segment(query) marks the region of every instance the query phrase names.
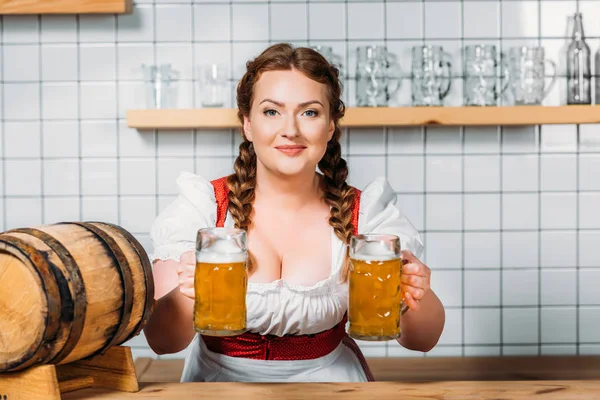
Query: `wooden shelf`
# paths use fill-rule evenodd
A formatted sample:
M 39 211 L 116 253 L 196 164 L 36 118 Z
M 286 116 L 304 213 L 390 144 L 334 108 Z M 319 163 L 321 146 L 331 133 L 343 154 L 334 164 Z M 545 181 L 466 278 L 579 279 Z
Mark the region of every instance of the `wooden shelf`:
M 340 125 L 348 127 L 381 127 L 435 125 L 457 126 L 516 125 L 571 124 L 591 124 L 600 123 L 600 106 L 555 106 L 473 107 L 444 107 L 348 108 Z M 127 111 L 127 123 L 129 127 L 142 130 L 153 129 L 219 129 L 236 128 L 240 126 L 236 114 L 238 109 L 216 108 L 194 109 L 134 110 Z
M 97 14 L 101 13 L 114 14 L 120 14 L 132 12 L 133 0 L 0 0 L 0 15 L 3 14 Z

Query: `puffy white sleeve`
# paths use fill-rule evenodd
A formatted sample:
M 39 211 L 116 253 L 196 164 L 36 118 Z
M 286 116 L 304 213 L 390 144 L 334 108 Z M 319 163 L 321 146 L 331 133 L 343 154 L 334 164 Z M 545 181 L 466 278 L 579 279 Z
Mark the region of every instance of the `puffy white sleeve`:
M 380 177 L 369 183 L 361 193 L 360 206 L 358 225 L 358 230 L 359 234 L 374 233 L 392 234 L 400 237 L 401 247 L 402 250 L 409 250 L 418 258 L 420 258 L 424 249 L 423 240 L 420 234 L 408 219 L 399 209 L 396 205 L 397 197 L 393 189 L 386 178 Z
M 181 254 L 195 249 L 197 232 L 202 228 L 215 226 L 217 207 L 213 186 L 209 181 L 197 175 L 187 172 L 182 172 L 177 179 L 178 195 L 157 217 L 151 227 L 150 234 L 153 250 L 150 256 L 150 261 L 161 260 L 174 260 L 178 261 Z

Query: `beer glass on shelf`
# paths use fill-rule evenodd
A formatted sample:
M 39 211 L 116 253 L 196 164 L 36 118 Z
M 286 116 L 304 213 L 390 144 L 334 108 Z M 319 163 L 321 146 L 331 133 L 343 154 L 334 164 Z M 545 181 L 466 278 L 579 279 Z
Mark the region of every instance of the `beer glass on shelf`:
M 401 248 L 399 239 L 396 235 L 380 234 L 353 235 L 350 245 L 349 296 L 348 312 L 349 316 L 349 336 L 360 340 L 379 341 L 395 339 L 401 336 L 401 327 L 400 322 L 402 313 L 407 309 L 403 300 L 401 279 L 403 262 L 401 258 Z
M 206 228 L 198 230 L 196 247 L 194 325 L 196 332 L 211 336 L 231 336 L 238 335 L 246 331 L 247 257 L 247 240 L 245 231 L 233 228 Z

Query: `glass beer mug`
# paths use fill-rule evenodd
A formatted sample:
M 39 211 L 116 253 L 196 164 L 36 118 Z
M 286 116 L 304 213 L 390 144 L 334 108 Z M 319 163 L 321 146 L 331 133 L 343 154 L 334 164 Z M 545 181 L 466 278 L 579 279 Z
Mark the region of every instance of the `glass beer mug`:
M 384 234 L 353 235 L 350 246 L 349 297 L 348 311 L 350 324 L 348 332 L 350 336 L 358 340 L 379 341 L 395 339 L 401 336 L 401 316 L 407 309 L 403 300 L 401 279 L 403 262 L 401 258 L 400 240 L 397 236 Z
M 246 331 L 247 255 L 247 240 L 245 231 L 233 228 L 206 228 L 198 230 L 196 246 L 195 290 L 194 325 L 196 332 L 211 336 L 232 336 L 241 334 Z

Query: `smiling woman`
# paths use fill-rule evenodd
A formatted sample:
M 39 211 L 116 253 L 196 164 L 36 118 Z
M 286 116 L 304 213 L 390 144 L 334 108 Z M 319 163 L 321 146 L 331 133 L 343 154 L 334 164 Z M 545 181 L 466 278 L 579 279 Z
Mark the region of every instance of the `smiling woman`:
M 418 260 L 423 250 L 422 238 L 407 218 L 395 207 L 396 195 L 385 178 L 376 178 L 361 191 L 347 184 L 348 168 L 341 154 L 339 121 L 345 112 L 337 70 L 314 50 L 279 44 L 270 47 L 255 59 L 247 63 L 247 71 L 237 88 L 238 117 L 243 126 L 241 143 L 232 175 L 212 181 L 184 171 L 178 179 L 179 196 L 158 216 L 151 229 L 157 305 L 145 331 L 149 345 L 158 353 L 175 353 L 191 345 L 181 381 L 372 381 L 372 375 L 357 345 L 346 333 L 348 302 L 348 245 L 353 235 L 375 232 L 391 234 L 399 237 L 405 263 L 402 279 L 404 300 L 410 309 L 402 318 L 402 336 L 397 342 L 408 348 L 427 352 L 438 342 L 444 323 L 444 308 L 429 286 L 430 269 Z M 208 227 L 238 228 L 247 234 L 248 268 L 246 332 L 238 336 L 218 337 L 195 333 L 192 321 L 195 294 L 194 287 L 196 236 L 199 229 Z M 213 289 L 220 293 L 232 289 L 220 287 Z

